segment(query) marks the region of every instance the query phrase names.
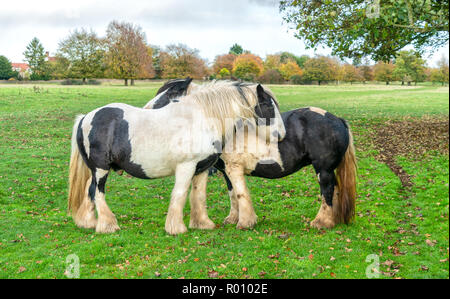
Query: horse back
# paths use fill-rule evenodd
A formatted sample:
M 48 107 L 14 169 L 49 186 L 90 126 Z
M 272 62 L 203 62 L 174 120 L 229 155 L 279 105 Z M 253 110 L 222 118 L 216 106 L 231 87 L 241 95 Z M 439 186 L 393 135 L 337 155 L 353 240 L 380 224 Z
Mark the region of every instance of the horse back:
M 294 112 L 295 117 L 298 121 L 297 141 L 304 150 L 308 158 L 313 165 L 320 164 L 320 168 L 335 169 L 342 159 L 349 145 L 349 131 L 345 120 L 319 108 L 310 107 L 299 109 Z
M 148 178 L 140 165 L 136 164 L 131 161 L 132 148 L 130 140 L 129 123 L 125 118 L 125 112 L 130 106 L 123 104 L 112 104 L 93 111 L 86 115 L 80 123 L 77 133 L 77 142 L 83 158 L 90 169 L 100 168 L 105 170 L 112 169 L 117 170 L 122 169 L 136 177 L 143 178 Z

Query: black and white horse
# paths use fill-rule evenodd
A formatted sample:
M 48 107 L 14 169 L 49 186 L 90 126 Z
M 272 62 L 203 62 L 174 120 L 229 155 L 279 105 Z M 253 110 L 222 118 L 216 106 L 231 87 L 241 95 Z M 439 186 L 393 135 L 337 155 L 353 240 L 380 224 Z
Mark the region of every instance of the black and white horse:
M 122 104 L 111 104 L 97 109 L 85 115 L 78 116 L 73 127 L 71 156 L 69 178 L 69 193 L 68 204 L 75 222 L 79 227 L 96 228 L 96 232 L 109 233 L 119 229 L 116 218 L 105 202 L 105 185 L 110 170 L 123 170 L 135 177 L 143 179 L 151 179 L 175 175 L 175 182 L 164 229 L 170 234 L 179 234 L 187 230 L 183 220 L 183 210 L 188 190 L 191 183 L 196 186 L 207 179 L 207 170 L 216 163 L 225 141 L 234 134 L 236 123 L 245 122 L 257 122 L 257 117 L 278 117 L 278 109 L 274 101 L 261 99 L 256 96 L 256 87 L 237 85 L 223 84 L 213 88 L 206 86 L 198 88 L 197 92 L 187 96 L 175 91 L 176 87 L 168 88 L 158 99 L 165 97 L 176 103 L 160 109 L 149 110 Z M 202 194 L 194 194 L 191 198 L 191 228 L 211 229 L 216 226 L 207 216 L 205 198 Z M 279 127 L 272 127 L 282 139 L 284 135 L 284 127 L 280 116 Z M 186 89 L 190 83 L 175 84 Z M 262 111 L 261 107 L 271 108 Z M 94 216 L 96 208 L 98 219 Z
M 319 108 L 309 107 L 289 111 L 281 114 L 286 131 L 284 139 L 276 144 L 276 149 L 279 158 L 268 163 L 266 157 L 253 153 L 239 153 L 232 151 L 224 151 L 214 166 L 223 173 L 228 187 L 231 203 L 230 213 L 223 222 L 237 224 L 238 229 L 252 227 L 256 222 L 257 217 L 252 206 L 249 193 L 245 185 L 244 174 L 252 176 L 274 179 L 284 177 L 296 172 L 307 165 L 313 165 L 320 185 L 322 200 L 320 209 L 316 217 L 310 224 L 315 228 L 330 228 L 339 223 L 348 223 L 354 218 L 356 194 L 356 161 L 352 134 L 346 121 L 331 114 Z M 200 87 L 188 78 L 170 81 L 161 88 L 156 98 L 150 101 L 145 107 L 149 109 L 167 105 L 172 102 L 164 97 L 164 91 L 171 90 L 187 94 L 194 93 Z M 274 98 L 272 94 L 265 90 L 259 95 L 261 101 Z M 256 141 L 247 139 L 248 144 Z M 269 150 L 273 153 L 273 147 Z M 206 182 L 200 183 L 206 186 Z

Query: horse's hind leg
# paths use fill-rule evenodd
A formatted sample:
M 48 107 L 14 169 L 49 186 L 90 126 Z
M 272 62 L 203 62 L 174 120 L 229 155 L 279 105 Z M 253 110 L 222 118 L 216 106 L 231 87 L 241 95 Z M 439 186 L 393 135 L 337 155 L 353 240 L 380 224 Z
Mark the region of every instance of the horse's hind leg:
M 215 229 L 215 224 L 209 218 L 207 213 L 206 200 L 207 185 L 208 175 L 208 170 L 202 173 L 193 177 L 190 198 L 191 209 L 190 228 L 205 229 Z
M 194 163 L 188 163 L 184 164 L 178 164 L 176 171 L 175 185 L 172 191 L 170 203 L 168 213 L 166 219 L 165 228 L 166 232 L 172 235 L 180 234 L 186 232 L 187 229 L 183 221 L 183 210 L 185 205 L 187 193 L 193 177 L 195 172 L 196 164 Z
M 89 188 L 89 193 L 91 198 L 95 203 L 96 208 L 98 216 L 96 228 L 96 233 L 111 233 L 116 231 L 120 229 L 117 223 L 116 217 L 111 211 L 106 203 L 105 198 L 105 188 L 106 180 L 110 171 L 97 168 L 95 172 L 93 172 L 92 180 L 91 184 Z
M 333 210 L 336 207 L 333 204 L 333 200 L 336 195 L 336 180 L 335 176 L 334 171 L 319 171 L 318 178 L 319 182 L 321 191 L 321 197 L 322 201 L 320 209 L 315 219 L 311 222 L 311 226 L 319 229 L 322 228 L 331 228 L 335 226 L 336 222 Z
M 74 218 L 75 222 L 79 228 L 87 228 L 91 229 L 96 228 L 97 224 L 97 220 L 95 214 L 95 206 L 94 202 L 90 199 L 89 195 L 89 191 L 91 178 L 89 178 L 86 187 L 84 195 L 84 199 Z

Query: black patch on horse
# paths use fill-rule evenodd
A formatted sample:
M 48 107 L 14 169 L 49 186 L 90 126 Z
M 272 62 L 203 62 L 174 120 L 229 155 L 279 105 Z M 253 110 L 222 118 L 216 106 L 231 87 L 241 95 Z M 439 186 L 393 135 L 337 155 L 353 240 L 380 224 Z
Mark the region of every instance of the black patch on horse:
M 170 103 L 172 99 L 175 99 L 180 97 L 186 95 L 189 85 L 192 81 L 192 79 L 188 77 L 185 79 L 178 79 L 169 81 L 162 86 L 158 91 L 156 95 L 158 95 L 166 91 L 166 93 L 159 98 L 153 105 L 153 109 L 159 109 L 166 106 Z
M 80 154 L 87 165 L 87 155 L 85 147 L 83 141 L 84 137 L 83 136 L 82 128 L 82 124 L 85 118 L 84 116 L 80 121 L 78 125 L 76 139 Z
M 223 160 L 219 158 L 214 167 L 215 168 L 220 171 L 223 175 L 226 181 L 228 191 L 232 191 L 233 189 L 233 188 L 232 184 L 230 180 L 226 174 L 225 169 L 225 164 Z
M 328 205 L 332 205 L 333 192 L 337 181 L 334 172 L 342 160 L 349 145 L 349 133 L 347 124 L 343 119 L 339 118 L 328 112 L 324 115 L 322 115 L 312 111 L 308 108 L 304 108 L 281 113 L 286 130 L 286 135 L 284 139 L 278 143 L 278 147 L 281 159 L 283 163 L 283 170 L 277 163 L 273 164 L 266 164 L 258 163 L 251 175 L 254 176 L 268 178 L 281 178 L 293 173 L 306 166 L 312 164 L 315 170 L 316 174 L 320 174 L 320 185 L 321 193 L 324 197 Z
M 100 192 L 105 193 L 105 188 L 106 182 L 108 175 L 106 175 L 99 179 L 98 186 L 98 188 Z
M 122 169 L 133 176 L 143 179 L 149 179 L 143 170 L 141 165 L 131 162 L 131 154 L 132 150 L 129 138 L 129 126 L 127 121 L 123 119 L 124 112 L 121 108 L 107 107 L 97 111 L 92 120 L 91 125 L 92 127 L 88 137 L 90 145 L 90 154 L 88 159 L 85 151 L 82 155 L 89 168 L 93 171 L 97 168 L 108 170 L 112 168 L 116 170 Z M 83 145 L 83 139 L 82 132 L 77 133 L 77 140 L 81 151 L 80 140 Z
M 219 154 L 212 154 L 205 159 L 199 162 L 198 163 L 196 167 L 195 175 L 199 174 L 205 171 L 209 168 L 213 166 L 217 161 L 219 157 Z
M 88 194 L 91 200 L 91 201 L 95 201 L 95 197 L 96 185 L 95 171 L 93 171 L 94 176 L 93 174 L 92 178 L 91 183 L 88 190 Z

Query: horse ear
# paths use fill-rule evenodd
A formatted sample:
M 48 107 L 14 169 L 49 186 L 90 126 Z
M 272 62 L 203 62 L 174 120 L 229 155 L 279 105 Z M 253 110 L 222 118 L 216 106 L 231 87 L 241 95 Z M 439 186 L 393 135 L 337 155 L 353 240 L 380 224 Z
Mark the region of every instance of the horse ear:
M 262 103 L 266 103 L 264 104 L 270 103 L 270 96 L 268 99 L 268 96 L 261 84 L 258 84 L 257 89 L 258 102 L 261 104 Z
M 193 79 L 188 76 L 189 77 L 186 77 L 184 84 L 185 87 L 189 86 L 189 85 L 192 81 Z
M 262 86 L 260 85 L 262 84 L 258 84 L 257 87 L 257 93 L 258 97 L 260 97 L 264 94 L 264 90 Z

